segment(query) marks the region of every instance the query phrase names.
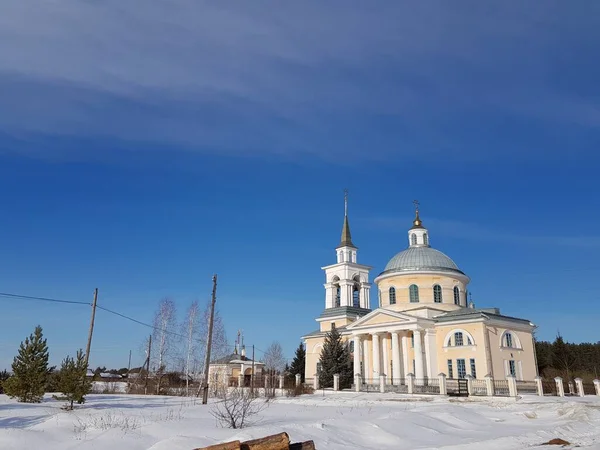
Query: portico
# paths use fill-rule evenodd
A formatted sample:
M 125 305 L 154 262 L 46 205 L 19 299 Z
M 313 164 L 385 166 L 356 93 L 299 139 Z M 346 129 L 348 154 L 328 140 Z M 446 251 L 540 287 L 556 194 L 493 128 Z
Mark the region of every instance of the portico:
M 379 384 L 381 375 L 385 375 L 387 384 L 402 384 L 407 374 L 413 373 L 417 379 L 429 378 L 435 375 L 437 356 L 435 346 L 431 345 L 435 334 L 432 321 L 406 314 L 390 311 L 376 310 L 347 326 L 347 331 L 351 333 L 353 342 L 352 348 L 353 352 L 354 374 L 359 374 L 366 384 Z

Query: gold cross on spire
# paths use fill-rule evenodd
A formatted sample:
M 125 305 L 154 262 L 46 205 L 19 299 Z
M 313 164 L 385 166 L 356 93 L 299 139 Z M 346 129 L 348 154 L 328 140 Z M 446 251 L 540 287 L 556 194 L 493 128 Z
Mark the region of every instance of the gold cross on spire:
M 420 204 L 421 203 L 417 200 L 413 200 L 413 203 L 415 207 L 416 212 L 418 213 Z

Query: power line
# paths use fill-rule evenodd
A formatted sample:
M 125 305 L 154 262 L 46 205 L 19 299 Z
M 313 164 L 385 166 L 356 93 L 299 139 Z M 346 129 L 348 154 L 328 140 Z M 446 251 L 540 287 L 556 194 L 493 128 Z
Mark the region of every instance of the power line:
M 89 306 L 92 304 L 89 302 L 84 302 L 59 299 L 42 297 L 28 296 L 9 293 L 0 293 L 0 297 L 15 298 L 19 299 L 32 300 L 51 302 L 57 303 L 70 304 L 77 304 Z

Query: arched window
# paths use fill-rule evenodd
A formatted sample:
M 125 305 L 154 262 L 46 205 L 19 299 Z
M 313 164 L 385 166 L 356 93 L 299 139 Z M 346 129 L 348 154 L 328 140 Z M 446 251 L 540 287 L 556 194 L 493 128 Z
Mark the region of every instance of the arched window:
M 434 302 L 437 303 L 442 303 L 442 290 L 440 285 L 434 285 L 433 290 L 434 298 Z
M 354 342 L 355 341 L 351 340 L 349 342 L 349 349 L 350 353 L 353 353 L 354 351 Z
M 414 233 L 412 234 L 411 235 L 411 245 L 416 245 L 417 243 L 417 237 L 415 233 Z
M 341 305 L 341 289 L 339 285 L 336 286 L 335 306 L 336 307 L 340 307 Z
M 448 333 L 445 338 L 445 344 L 447 347 L 464 346 L 471 346 L 475 344 L 470 334 L 464 330 L 460 329 L 455 329 Z
M 409 288 L 409 294 L 410 302 L 414 303 L 419 302 L 419 297 L 418 286 L 413 284 Z
M 428 242 L 428 237 L 427 233 L 424 233 L 423 236 L 423 241 L 424 245 L 429 245 Z
M 460 305 L 460 292 L 458 286 L 455 286 L 454 289 L 453 294 L 454 292 L 454 304 L 456 305 Z
M 396 304 L 396 291 L 394 287 L 390 287 L 389 290 L 389 302 L 391 305 Z
M 354 285 L 353 292 L 353 306 L 356 307 L 360 307 L 360 286 L 356 285 Z
M 464 343 L 463 338 L 463 333 L 461 332 L 455 332 L 454 335 L 455 346 L 463 346 Z
M 510 333 L 505 333 L 503 343 L 505 347 L 513 348 L 513 343 L 512 334 Z

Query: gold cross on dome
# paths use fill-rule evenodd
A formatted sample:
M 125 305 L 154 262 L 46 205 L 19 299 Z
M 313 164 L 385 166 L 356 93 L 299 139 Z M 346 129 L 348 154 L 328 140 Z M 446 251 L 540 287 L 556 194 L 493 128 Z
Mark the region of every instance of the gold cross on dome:
M 417 212 L 419 211 L 420 202 L 417 200 L 413 200 L 413 203 Z

